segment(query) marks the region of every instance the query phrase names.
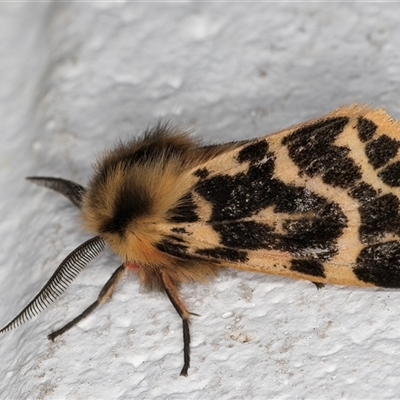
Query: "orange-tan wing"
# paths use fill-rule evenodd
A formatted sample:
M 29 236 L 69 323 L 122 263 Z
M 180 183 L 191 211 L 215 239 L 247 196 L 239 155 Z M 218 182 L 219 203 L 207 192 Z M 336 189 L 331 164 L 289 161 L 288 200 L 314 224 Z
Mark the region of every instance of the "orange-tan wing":
M 355 285 L 372 285 L 388 287 L 400 287 L 400 217 L 399 213 L 400 179 L 400 123 L 392 119 L 385 111 L 356 105 L 338 109 L 325 116 L 258 139 L 245 142 L 236 148 L 227 151 L 190 171 L 190 177 L 193 181 L 189 202 L 182 207 L 190 209 L 187 218 L 176 219 L 159 227 L 164 237 L 162 248 L 170 254 L 183 259 L 196 259 L 236 268 L 311 280 L 315 282 Z

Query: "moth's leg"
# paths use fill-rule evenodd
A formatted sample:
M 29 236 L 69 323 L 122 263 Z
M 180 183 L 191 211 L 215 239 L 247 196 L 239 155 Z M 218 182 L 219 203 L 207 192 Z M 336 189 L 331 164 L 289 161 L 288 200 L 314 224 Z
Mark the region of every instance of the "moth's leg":
M 170 278 L 166 273 L 161 273 L 162 280 L 165 292 L 179 315 L 182 319 L 183 327 L 184 356 L 184 365 L 181 371 L 180 375 L 187 376 L 190 363 L 190 341 L 189 318 L 190 314 L 187 310 L 185 306 L 180 299 L 178 294 L 178 290 Z
M 323 283 L 317 282 L 313 282 L 311 283 L 315 284 L 318 290 L 324 287 L 325 285 Z
M 94 311 L 97 307 L 99 305 L 111 298 L 113 292 L 116 285 L 121 278 L 125 271 L 125 266 L 123 263 L 112 275 L 106 283 L 100 292 L 97 300 L 93 303 L 79 315 L 63 327 L 56 331 L 55 331 L 48 335 L 48 339 L 53 341 L 56 337 L 62 334 L 67 331 L 75 325 Z

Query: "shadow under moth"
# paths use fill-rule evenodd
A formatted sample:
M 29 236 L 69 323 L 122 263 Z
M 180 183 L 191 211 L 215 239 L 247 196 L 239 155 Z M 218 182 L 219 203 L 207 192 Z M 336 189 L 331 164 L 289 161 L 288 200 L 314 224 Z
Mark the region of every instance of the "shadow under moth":
M 325 116 L 261 138 L 218 145 L 202 145 L 182 130 L 160 124 L 137 139 L 118 145 L 100 158 L 87 187 L 60 178 L 30 177 L 31 181 L 61 193 L 80 209 L 84 226 L 96 236 L 82 244 L 67 256 L 40 292 L 1 332 L 9 330 L 31 318 L 60 296 L 82 269 L 108 246 L 123 261 L 103 288 L 96 301 L 72 321 L 48 336 L 52 340 L 68 330 L 110 297 L 117 283 L 127 269 L 135 269 L 143 286 L 164 291 L 183 322 L 184 364 L 180 375 L 187 375 L 190 362 L 189 312 L 179 294 L 179 286 L 186 282 L 204 282 L 226 267 L 309 280 L 319 287 L 325 283 L 400 288 L 400 123 L 394 120 L 382 109 L 371 109 L 365 106 L 352 105 L 335 110 Z

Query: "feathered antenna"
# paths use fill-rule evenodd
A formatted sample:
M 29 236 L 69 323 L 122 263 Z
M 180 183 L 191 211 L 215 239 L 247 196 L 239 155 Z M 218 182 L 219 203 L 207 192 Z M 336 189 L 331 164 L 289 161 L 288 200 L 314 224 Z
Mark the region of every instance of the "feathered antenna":
M 62 194 L 66 197 L 75 205 L 80 208 L 82 204 L 82 198 L 86 191 L 84 187 L 72 181 L 66 180 L 61 178 L 45 177 L 27 177 L 26 179 L 39 185 L 44 187 L 49 188 Z
M 99 235 L 82 244 L 68 255 L 62 262 L 52 276 L 34 299 L 9 323 L 4 328 L 0 330 L 0 333 L 10 330 L 20 325 L 35 316 L 39 313 L 52 302 L 56 300 L 66 289 L 79 272 L 103 251 L 105 247 L 105 242 Z M 44 187 L 49 188 L 62 194 L 66 197 L 76 206 L 80 208 L 82 204 L 82 199 L 86 189 L 82 186 L 74 182 L 60 178 L 46 177 L 28 177 L 26 179 Z
M 99 235 L 83 243 L 69 254 L 62 262 L 52 276 L 38 294 L 13 320 L 0 330 L 0 334 L 20 325 L 35 316 L 39 313 L 62 294 L 73 280 L 86 265 L 103 252 L 105 245 L 105 241 Z

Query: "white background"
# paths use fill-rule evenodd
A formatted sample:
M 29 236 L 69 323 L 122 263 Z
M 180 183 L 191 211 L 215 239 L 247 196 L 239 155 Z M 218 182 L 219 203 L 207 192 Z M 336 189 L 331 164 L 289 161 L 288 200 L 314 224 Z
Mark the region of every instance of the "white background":
M 206 143 L 259 136 L 326 113 L 343 104 L 362 102 L 386 108 L 393 117 L 400 118 L 400 4 L 380 3 L 191 3 L 0 3 L 0 320 L 5 324 L 31 300 L 70 251 L 89 237 L 80 226 L 77 210 L 63 197 L 23 180 L 26 175 L 59 176 L 85 184 L 97 154 L 120 139 L 136 135 L 162 117 L 193 126 Z M 400 291 L 329 286 L 319 291 L 309 282 L 228 270 L 208 285 L 186 285 L 181 294 L 190 310 L 201 315 L 192 319 L 192 367 L 187 378 L 179 376 L 183 361 L 181 323 L 167 298 L 161 293 L 148 293 L 140 288 L 134 273 L 128 274 L 120 283 L 112 299 L 89 318 L 51 344 L 45 335 L 77 315 L 96 298 L 99 290 L 120 262 L 107 252 L 81 273 L 61 298 L 32 321 L 0 337 L 0 397 L 6 399 L 239 399 L 396 398 L 400 397 Z

